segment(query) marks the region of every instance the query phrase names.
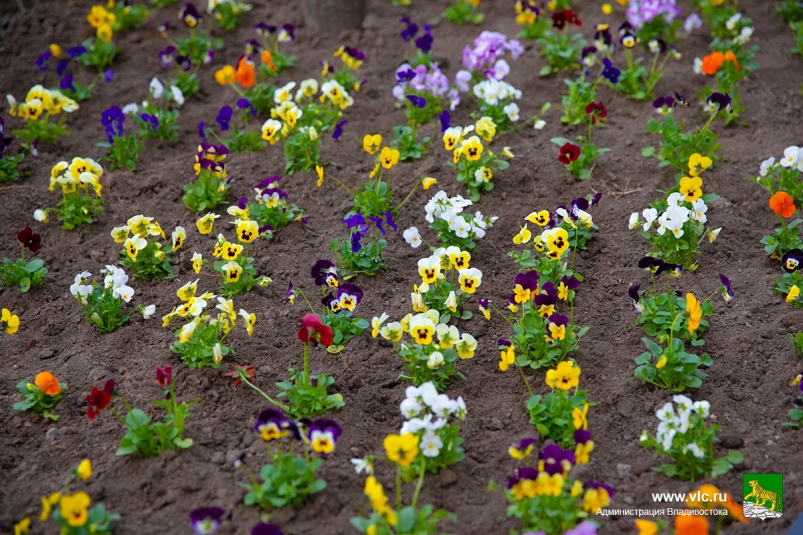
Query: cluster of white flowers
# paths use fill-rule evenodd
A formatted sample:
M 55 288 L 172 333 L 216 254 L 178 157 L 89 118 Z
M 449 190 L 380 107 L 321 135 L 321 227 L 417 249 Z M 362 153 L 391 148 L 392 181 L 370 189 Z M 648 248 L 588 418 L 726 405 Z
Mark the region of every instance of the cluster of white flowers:
M 473 92 L 476 97 L 491 106 L 497 106 L 500 102 L 511 98 L 519 100 L 523 93 L 510 84 L 502 80 L 498 80 L 494 78 L 490 78 L 480 82 L 473 87 Z M 503 107 L 505 113 L 511 121 L 517 121 L 519 118 L 519 108 L 516 103 L 512 102 Z
M 104 279 L 104 288 L 108 289 L 111 288 L 115 299 L 121 299 L 126 302 L 130 301 L 134 294 L 134 290 L 127 283 L 129 278 L 122 268 L 110 265 L 106 265 L 106 275 Z M 75 276 L 74 282 L 70 287 L 71 294 L 83 304 L 87 304 L 87 297 L 93 290 L 92 284 L 85 284 L 92 275 L 90 272 L 86 271 Z
M 429 200 L 425 207 L 427 222 L 434 223 L 436 219 L 446 221 L 453 232 L 460 238 L 465 238 L 470 235 L 474 238 L 479 239 L 484 237 L 487 229 L 491 227 L 498 217 L 486 217 L 478 210 L 473 217 L 461 215 L 465 207 L 472 206 L 473 202 L 459 195 L 450 198 L 442 189 Z M 421 245 L 422 241 L 417 227 L 411 227 L 403 233 L 406 242 L 415 248 Z
M 762 177 L 766 177 L 769 171 L 778 167 L 778 165 L 787 169 L 796 169 L 799 171 L 803 172 L 803 149 L 798 146 L 789 146 L 784 150 L 783 157 L 777 163 L 775 158 L 771 157 L 763 161 L 760 166 L 760 174 Z
M 740 45 L 746 44 L 750 39 L 754 31 L 753 26 L 745 26 L 741 28 L 739 35 L 734 38 L 733 42 Z M 726 27 L 729 31 L 733 31 L 737 26 L 742 18 L 741 13 L 737 13 L 730 17 L 726 23 Z
M 409 386 L 406 390 L 406 398 L 400 405 L 401 412 L 407 420 L 402 426 L 400 434 L 422 434 L 419 447 L 425 457 L 437 457 L 444 443 L 438 433 L 447 423 L 449 417 L 453 415 L 462 421 L 468 413 L 463 398 L 459 396 L 455 401 L 444 394 L 438 394 L 436 387 L 432 382 L 426 382 L 419 387 Z
M 704 401 L 692 402 L 691 398 L 681 395 L 674 395 L 673 400 L 677 407 L 677 414 L 673 402 L 668 402 L 655 413 L 660 422 L 657 431 L 656 438 L 666 452 L 672 448 L 673 439 L 677 433 L 684 434 L 691 428 L 690 418 L 693 412 L 696 413 L 704 419 L 708 418 L 710 411 L 710 402 Z M 705 458 L 705 450 L 696 443 L 692 442 L 683 446 L 683 452 L 691 451 L 696 458 Z
M 658 211 L 654 208 L 647 208 L 641 214 L 645 220 L 642 226 L 638 212 L 633 212 L 630 217 L 629 228 L 633 229 L 641 225 L 644 231 L 649 231 L 655 221 L 658 225 L 655 232 L 659 235 L 664 235 L 668 229 L 678 239 L 684 235 L 683 225 L 690 220 L 702 223 L 707 222 L 706 212 L 708 208 L 702 197 L 690 203 L 693 208 L 688 208 L 682 204 L 684 197 L 682 193 L 674 192 L 667 197 L 668 209 L 659 215 Z

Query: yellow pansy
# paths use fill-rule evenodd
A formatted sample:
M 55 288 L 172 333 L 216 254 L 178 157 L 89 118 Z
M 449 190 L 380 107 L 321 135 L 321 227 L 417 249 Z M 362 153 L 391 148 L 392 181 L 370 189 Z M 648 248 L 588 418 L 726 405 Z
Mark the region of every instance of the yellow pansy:
M 427 190 L 434 185 L 437 184 L 437 179 L 430 177 L 425 177 L 422 182 L 423 190 Z
M 225 242 L 221 248 L 221 255 L 224 259 L 232 261 L 236 259 L 240 254 L 243 250 L 243 246 L 229 242 Z
M 689 172 L 691 176 L 697 176 L 704 171 L 709 168 L 710 168 L 713 163 L 711 158 L 707 157 L 704 157 L 697 153 L 690 155 L 688 164 Z
M 254 313 L 250 313 L 244 310 L 245 309 L 240 309 L 239 314 L 243 319 L 247 333 L 249 337 L 253 334 L 253 329 L 256 322 L 256 316 Z
M 60 504 L 60 513 L 63 519 L 72 527 L 79 527 L 85 525 L 88 519 L 88 508 L 91 503 L 91 500 L 88 494 L 84 492 L 78 492 L 72 495 L 65 495 L 61 497 Z
M 364 136 L 363 143 L 363 147 L 365 151 L 372 155 L 376 153 L 379 149 L 381 145 L 382 141 L 382 136 L 378 134 L 373 135 L 368 135 Z
M 684 197 L 684 201 L 689 202 L 693 202 L 699 199 L 703 193 L 701 188 L 702 184 L 702 179 L 696 175 L 691 177 L 682 177 L 679 184 L 679 191 Z
M 203 265 L 203 259 L 201 254 L 194 252 L 191 260 L 193 269 L 197 275 L 199 274 L 201 269 Z
M 416 458 L 419 452 L 418 443 L 419 445 L 419 437 L 411 433 L 400 435 L 392 434 L 385 437 L 383 443 L 388 459 L 403 467 L 407 467 L 411 465 Z
M 482 272 L 475 268 L 469 268 L 460 270 L 458 280 L 460 285 L 460 289 L 465 293 L 470 294 L 474 294 L 477 288 L 481 285 L 482 277 Z
M 186 233 L 184 228 L 180 226 L 176 226 L 171 236 L 172 240 L 172 250 L 175 251 L 182 247 L 186 238 Z
M 92 470 L 91 463 L 89 459 L 85 459 L 80 462 L 78 467 L 76 469 L 76 474 L 81 480 L 85 481 L 92 477 Z
M 532 234 L 526 224 L 520 228 L 520 232 L 514 236 L 513 240 L 514 244 L 523 244 L 529 242 Z
M 387 147 L 383 147 L 380 153 L 380 163 L 385 169 L 389 169 L 398 163 L 400 156 L 400 151 Z
M 476 161 L 481 157 L 483 150 L 483 146 L 478 136 L 472 136 L 461 144 L 460 151 L 470 161 Z
M 476 124 L 476 132 L 487 142 L 491 142 L 493 138 L 496 133 L 496 126 L 490 117 L 482 117 Z
M 240 242 L 247 243 L 253 242 L 255 240 L 259 237 L 259 227 L 257 222 L 252 220 L 240 220 L 236 222 L 236 229 L 237 237 Z
M 316 166 L 316 171 L 318 178 L 317 183 L 317 187 L 321 187 L 323 183 L 324 179 L 324 168 L 320 165 Z
M 238 281 L 243 270 L 242 266 L 232 260 L 222 266 L 222 269 L 225 273 L 225 280 L 229 283 L 233 283 Z

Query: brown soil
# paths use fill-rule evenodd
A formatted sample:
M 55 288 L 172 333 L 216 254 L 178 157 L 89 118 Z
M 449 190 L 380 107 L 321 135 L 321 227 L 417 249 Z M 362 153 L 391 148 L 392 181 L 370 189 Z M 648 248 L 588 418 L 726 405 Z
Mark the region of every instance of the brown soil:
M 72 232 L 32 221 L 33 209 L 57 203 L 57 195 L 47 191 L 50 166 L 64 158 L 101 155 L 94 143 L 104 140 L 100 110 L 145 98 L 150 77 L 163 74 L 156 53 L 165 45 L 155 28 L 166 19 L 176 20 L 177 7 L 158 11 L 142 28 L 114 37 L 123 50 L 115 62 L 115 81 L 103 86 L 67 122 L 73 133 L 22 164 L 27 176 L 0 189 L 0 256 L 17 256 L 16 232 L 27 223 L 44 237 L 41 255 L 50 271 L 46 285 L 26 295 L 13 288 L 0 294 L 0 305 L 20 315 L 22 327 L 14 337 L 4 336 L 0 372 L 0 474 L 0 530 L 8 534 L 19 517 L 39 515 L 39 497 L 59 489 L 66 470 L 85 458 L 92 458 L 95 475 L 85 486 L 94 500 L 123 515 L 114 530 L 119 535 L 189 533 L 188 510 L 213 503 L 230 510 L 220 532 L 246 534 L 263 511 L 242 504 L 244 472 L 234 472 L 227 461 L 247 449 L 251 465 L 260 466 L 267 458 L 251 427 L 264 402 L 251 389 L 233 387 L 221 370 L 190 371 L 167 349 L 174 337 L 156 321 L 133 320 L 113 334 L 100 335 L 86 322 L 68 288 L 75 274 L 117 260 L 120 247 L 109 236 L 110 229 L 136 214 L 155 216 L 165 229 L 181 223 L 189 232 L 174 281 L 133 282 L 136 303 L 156 303 L 159 317 L 175 304 L 174 290 L 193 275 L 186 265 L 193 250 L 207 254 L 209 243 L 194 231 L 195 216 L 181 204 L 181 186 L 191 179 L 198 121 L 211 121 L 233 94 L 213 83 L 213 67 L 202 70 L 202 90 L 181 109 L 182 139 L 176 144 L 149 141 L 136 173 L 117 171 L 104 174 L 106 214 L 91 226 Z M 762 189 L 746 180 L 757 173 L 759 161 L 803 139 L 803 67 L 790 52 L 793 38 L 768 1 L 743 3 L 744 13 L 755 21 L 760 69 L 741 85 L 747 126 L 717 127 L 725 161 L 706 175 L 706 190 L 722 196 L 709 213 L 711 225 L 725 227 L 715 245 L 705 245 L 699 270 L 678 280 L 679 288 L 706 296 L 717 286 L 719 271 L 732 277 L 736 298 L 729 306 L 716 300 L 706 347 L 715 362 L 701 388 L 690 396 L 709 400 L 722 435 L 743 439 L 744 464 L 714 483 L 739 498 L 743 472 L 783 472 L 785 513 L 781 521 L 725 526 L 726 534 L 781 534 L 803 508 L 800 432 L 784 428 L 791 390 L 786 383 L 800 370 L 787 337 L 800 326 L 800 314 L 772 293 L 771 279 L 779 275 L 778 263 L 767 260 L 758 241 L 776 225 Z M 641 147 L 657 141 L 646 134 L 645 123 L 654 114 L 649 103 L 633 103 L 605 88 L 599 92 L 610 113 L 607 128 L 599 130 L 596 143 L 614 150 L 601 158 L 589 181 L 573 181 L 558 162 L 550 137 L 574 135 L 551 110 L 544 131 L 525 128 L 494 143 L 510 146 L 516 157 L 477 208 L 500 217 L 472 261 L 485 273 L 481 294 L 501 304 L 518 269 L 506 255 L 521 219 L 535 209 L 551 208 L 596 190 L 607 193 L 593 214 L 601 229 L 576 264 L 588 281 L 578 291 L 577 314 L 590 329 L 574 357 L 583 369 L 582 384 L 598 405 L 589 412 L 596 448 L 582 478 L 608 481 L 617 491 L 612 507 L 653 507 L 649 492 L 687 492 L 698 485 L 670 479 L 649 469 L 659 463 L 637 441 L 642 429 L 655 429 L 654 411 L 670 397 L 635 380 L 633 359 L 644 350 L 625 290 L 646 277 L 634 264 L 647 250 L 641 236 L 627 229 L 627 218 L 673 184 L 673 172 L 639 156 Z M 520 524 L 506 517 L 506 500 L 484 489 L 490 479 L 503 483 L 517 465 L 506 453 L 507 445 L 532 432 L 524 413 L 528 395 L 517 372 L 500 373 L 495 339 L 510 332 L 497 316 L 488 323 L 477 317 L 464 326 L 480 341 L 476 358 L 459 364 L 469 381 L 456 380 L 446 392 L 465 398 L 470 413 L 464 425 L 466 460 L 426 481 L 422 501 L 456 512 L 458 523 L 442 527 L 456 533 L 503 534 Z M 302 506 L 277 512 L 273 518 L 288 534 L 356 533 L 347 521 L 359 511 L 364 478 L 355 474 L 348 459 L 381 452 L 382 436 L 397 431 L 403 420 L 397 409 L 406 385 L 396 380 L 402 368 L 392 350 L 364 334 L 337 357 L 315 351 L 312 370 L 333 374 L 347 405 L 334 415 L 345 430 L 338 449 L 320 472 L 330 487 Z M 303 173 L 283 178 L 282 185 L 311 216 L 308 225 L 292 224 L 258 247 L 256 267 L 276 282 L 235 300 L 236 305 L 258 314 L 255 336 L 236 331 L 231 340 L 237 354 L 227 363 L 255 365 L 258 385 L 271 392 L 288 367 L 300 364 L 301 348 L 294 335 L 305 307 L 283 300 L 288 280 L 309 289 L 308 269 L 314 258 L 331 257 L 329 241 L 346 235 L 339 221 L 351 202 L 332 182 L 317 190 L 314 177 Z M 281 82 L 318 76 L 319 63 L 343 42 L 367 51 L 363 74 L 369 82 L 348 114 L 347 132 L 357 136 L 380 131 L 385 137 L 405 119 L 391 97 L 394 69 L 403 60 L 398 19 L 407 14 L 417 21 L 435 21 L 448 2 L 415 0 L 412 8 L 393 7 L 387 0 L 371 0 L 366 28 L 335 40 L 316 36 L 304 27 L 299 2 L 277 1 L 248 13 L 237 32 L 229 35 L 214 67 L 235 61 L 256 20 L 299 24 L 295 67 L 280 77 Z M 108 415 L 91 423 L 85 416 L 85 394 L 111 376 L 134 404 L 145 408 L 160 392 L 152 377 L 156 365 L 175 365 L 180 399 L 202 398 L 185 434 L 196 441 L 188 451 L 146 459 L 114 457 L 122 426 Z M 32 62 L 53 41 L 67 46 L 90 35 L 84 20 L 92 1 L 40 2 L 21 16 L 9 0 L 0 11 L 0 92 L 22 97 L 33 83 L 50 83 L 49 73 L 39 73 Z M 421 251 L 409 248 L 398 233 L 390 237 L 386 257 L 390 270 L 375 277 L 357 279 L 366 292 L 359 314 L 368 318 L 386 311 L 395 319 L 406 313 Z M 487 16 L 481 28 L 436 22 L 434 56 L 448 60 L 448 74 L 457 72 L 462 48 L 484 28 L 515 34 L 512 1 L 486 0 L 480 8 Z M 55 424 L 12 410 L 18 381 L 47 369 L 70 385 Z M 509 81 L 523 90 L 522 117 L 533 115 L 545 101 L 558 102 L 563 76 L 539 79 L 537 49 L 530 48 L 513 66 Z M 231 198 L 249 194 L 252 183 L 283 170 L 283 151 L 277 146 L 255 153 L 230 156 L 230 171 L 237 175 Z M 658 95 L 679 91 L 691 97 L 707 81 L 692 74 L 692 58 L 706 54 L 708 39 L 703 30 L 682 42 L 684 56 L 658 84 Z M 399 166 L 394 181 L 403 192 L 423 173 L 434 175 L 449 194 L 464 193 L 445 163 L 451 158 L 436 144 L 425 160 Z M 324 141 L 323 156 L 341 164 L 331 172 L 351 185 L 362 182 L 370 169 L 369 156 L 345 136 L 342 142 Z M 425 193 L 417 192 L 398 219 L 400 228 L 423 224 Z M 633 518 L 600 518 L 603 534 L 634 533 Z M 602 17 L 598 5 L 579 8 L 585 36 Z M 696 106 L 677 113 L 695 123 L 702 121 Z M 469 105 L 463 104 L 454 118 L 457 125 L 468 121 Z M 543 394 L 543 371 L 528 374 Z M 207 274 L 200 288 L 214 291 L 215 284 Z M 380 477 L 390 486 L 389 471 L 380 469 Z M 31 533 L 47 532 L 36 524 Z

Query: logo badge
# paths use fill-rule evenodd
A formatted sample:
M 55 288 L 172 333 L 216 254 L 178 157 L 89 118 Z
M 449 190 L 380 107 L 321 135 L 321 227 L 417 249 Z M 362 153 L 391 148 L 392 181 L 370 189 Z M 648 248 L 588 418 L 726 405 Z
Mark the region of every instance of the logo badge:
M 783 474 L 743 474 L 743 512 L 745 517 L 752 518 L 758 518 L 762 520 L 781 517 L 783 510 Z

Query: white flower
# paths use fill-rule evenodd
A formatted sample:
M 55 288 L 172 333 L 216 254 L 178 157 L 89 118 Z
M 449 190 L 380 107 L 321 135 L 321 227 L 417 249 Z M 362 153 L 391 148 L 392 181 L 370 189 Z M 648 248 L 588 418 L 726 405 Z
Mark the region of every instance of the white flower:
M 41 209 L 36 209 L 34 212 L 33 216 L 35 220 L 41 222 L 45 222 L 49 219 L 48 215 L 46 211 Z
M 359 474 L 364 471 L 369 475 L 373 474 L 373 463 L 368 459 L 351 458 L 351 462 L 354 466 L 356 473 Z
M 428 414 L 423 418 L 413 418 L 405 422 L 402 426 L 399 434 L 417 433 L 422 430 L 427 429 L 428 425 L 432 418 L 432 414 Z
M 444 394 L 437 395 L 435 402 L 430 406 L 433 412 L 438 415 L 445 418 L 457 410 L 457 403 Z
M 734 37 L 734 42 L 743 45 L 747 43 L 750 39 L 754 31 L 754 27 L 743 27 L 739 34 L 735 39 Z
M 451 291 L 444 304 L 446 307 L 453 311 L 456 311 L 457 306 L 456 295 L 455 291 Z
M 435 351 L 428 357 L 427 364 L 428 368 L 433 369 L 439 366 L 444 363 L 444 358 L 441 352 Z
M 679 410 L 679 413 L 677 422 L 679 425 L 679 433 L 685 433 L 689 430 L 690 426 L 690 421 L 691 409 L 690 407 L 684 410 Z
M 455 402 L 457 406 L 455 413 L 461 420 L 464 419 L 467 414 L 467 408 L 462 396 L 459 396 Z
M 126 114 L 127 115 L 133 115 L 137 113 L 139 108 L 137 104 L 135 103 L 130 103 L 125 105 L 122 109 L 122 113 Z
M 430 381 L 421 385 L 418 389 L 418 395 L 425 405 L 432 407 L 436 401 L 438 397 L 438 393 L 436 388 L 433 383 Z
M 152 94 L 153 98 L 161 98 L 164 92 L 164 86 L 158 78 L 154 77 L 151 81 L 149 85 L 149 92 Z
M 422 241 L 417 227 L 411 227 L 404 231 L 403 236 L 406 242 L 412 246 L 412 248 L 418 248 L 422 243 Z
M 702 74 L 702 59 L 698 57 L 696 57 L 694 61 L 694 65 L 693 69 L 695 74 Z
M 222 362 L 223 358 L 222 347 L 220 343 L 218 341 L 213 347 L 213 361 L 218 364 Z
M 718 236 L 722 229 L 721 227 L 716 229 L 709 231 L 709 242 L 712 243 L 716 240 Z
M 639 226 L 640 224 L 639 216 L 638 212 L 633 212 L 630 217 L 629 222 L 629 229 L 633 229 Z
M 659 235 L 663 235 L 666 230 L 670 230 L 678 240 L 684 234 L 683 227 L 683 222 L 677 219 L 671 219 L 668 215 L 667 211 L 658 218 L 660 226 L 657 231 Z
M 726 21 L 726 28 L 731 31 L 734 30 L 737 24 L 741 18 L 742 16 L 740 13 L 736 13 Z
M 464 238 L 468 237 L 471 226 L 463 217 L 454 217 L 449 224 L 449 228 L 454 232 L 456 236 L 460 238 Z
M 546 125 L 548 123 L 542 119 L 537 119 L 534 123 L 534 129 L 538 130 L 542 130 Z
M 173 98 L 179 106 L 183 105 L 185 101 L 185 98 L 181 90 L 175 85 L 171 85 L 170 88 Z
M 775 157 L 770 157 L 762 162 L 760 166 L 760 176 L 765 177 L 767 176 L 768 172 L 775 162 Z
M 800 157 L 800 148 L 797 146 L 790 146 L 784 150 L 784 157 L 780 161 L 781 166 L 789 168 L 795 165 L 798 161 Z
M 145 306 L 141 308 L 142 315 L 145 320 L 149 319 L 154 315 L 156 308 L 155 304 L 150 304 L 152 305 Z
M 701 459 L 705 458 L 706 454 L 696 443 L 691 443 L 686 446 L 687 450 L 692 452 L 695 457 Z
M 519 120 L 519 106 L 515 103 L 511 103 L 503 107 L 503 110 L 510 120 L 515 122 Z
M 707 222 L 707 218 L 706 213 L 708 209 L 702 197 L 691 203 L 693 208 L 692 209 L 691 218 L 696 221 L 703 223 Z
M 130 301 L 134 294 L 134 289 L 124 284 L 122 285 L 113 287 L 113 297 L 122 299 L 126 303 Z
M 676 425 L 677 427 L 677 422 L 673 420 L 672 421 L 662 422 L 658 427 L 658 433 L 656 437 L 661 443 L 664 451 L 668 451 L 671 449 L 674 436 L 677 432 Z
M 422 438 L 420 442 L 420 448 L 424 456 L 429 457 L 435 457 L 439 454 L 440 450 L 443 446 L 443 443 L 439 435 L 429 431 L 427 431 Z
M 92 286 L 83 284 L 84 280 L 88 279 L 91 275 L 89 271 L 85 271 L 75 276 L 74 283 L 70 287 L 71 294 L 77 298 L 81 303 L 85 303 L 87 295 L 92 292 Z
M 684 195 L 678 192 L 674 192 L 667 197 L 667 203 L 668 207 L 673 206 L 678 206 L 680 202 L 682 202 L 685 197 Z
M 648 208 L 643 210 L 642 214 L 645 220 L 645 222 L 643 226 L 643 230 L 648 231 L 653 223 L 658 217 L 658 211 L 654 208 Z
M 413 398 L 406 398 L 400 405 L 400 410 L 403 416 L 408 419 L 418 416 L 423 408 L 417 400 Z
M 667 402 L 663 407 L 656 412 L 657 418 L 663 422 L 673 420 L 675 419 L 674 407 L 671 402 Z
M 702 401 L 694 402 L 691 409 L 704 418 L 708 418 L 710 411 L 710 403 L 704 400 Z

